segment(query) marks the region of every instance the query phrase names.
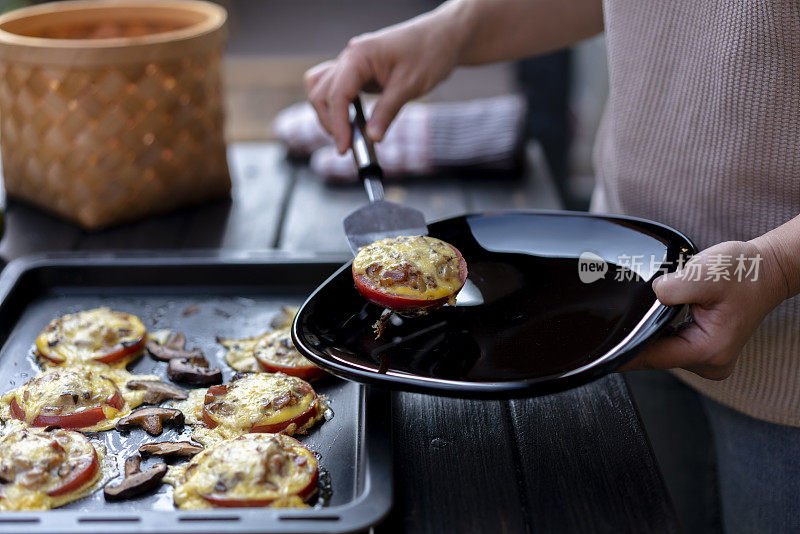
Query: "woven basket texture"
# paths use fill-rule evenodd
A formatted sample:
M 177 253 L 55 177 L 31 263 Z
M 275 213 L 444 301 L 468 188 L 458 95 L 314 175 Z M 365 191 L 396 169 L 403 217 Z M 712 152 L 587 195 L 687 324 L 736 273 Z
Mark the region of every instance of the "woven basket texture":
M 88 228 L 95 229 L 227 195 L 230 183 L 223 132 L 223 110 L 220 77 L 222 39 L 217 43 L 181 57 L 152 58 L 106 65 L 38 64 L 29 60 L 17 62 L 9 54 L 0 60 L 0 139 L 4 180 L 8 195 L 34 204 Z

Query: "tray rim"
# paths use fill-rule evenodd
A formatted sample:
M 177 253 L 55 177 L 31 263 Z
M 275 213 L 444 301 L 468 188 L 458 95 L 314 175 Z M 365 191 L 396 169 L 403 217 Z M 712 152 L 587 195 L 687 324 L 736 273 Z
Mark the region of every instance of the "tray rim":
M 687 306 L 665 306 L 656 300 L 634 330 L 625 339 L 603 356 L 577 369 L 557 375 L 512 381 L 492 382 L 475 382 L 441 379 L 430 379 L 416 375 L 404 376 L 393 375 L 389 378 L 339 363 L 321 354 L 304 342 L 299 333 L 297 320 L 292 324 L 292 335 L 294 343 L 307 358 L 339 377 L 367 384 L 382 386 L 396 390 L 459 398 L 492 399 L 509 399 L 534 397 L 555 393 L 583 385 L 611 373 L 632 359 L 657 335 L 673 324 L 683 322 L 688 312 Z M 627 222 L 655 226 L 672 234 L 685 242 L 690 257 L 698 252 L 697 245 L 683 233 L 665 224 L 644 218 L 625 215 L 561 210 L 512 209 L 465 213 L 452 217 L 441 218 L 429 223 L 433 224 L 459 218 L 512 215 L 568 216 Z M 323 287 L 351 266 L 352 259 L 333 274 L 305 300 L 298 313 L 299 318 L 307 305 Z M 642 331 L 648 322 L 652 324 L 652 335 L 648 337 Z M 627 341 L 628 347 L 621 356 L 614 351 Z
M 200 510 L 146 510 L 138 512 L 103 511 L 85 512 L 58 509 L 43 511 L 0 511 L 0 531 L 34 533 L 47 532 L 83 533 L 190 532 L 196 533 L 229 532 L 297 533 L 304 532 L 359 532 L 382 521 L 390 512 L 394 498 L 392 469 L 391 414 L 391 396 L 388 390 L 359 384 L 359 440 L 362 448 L 358 456 L 364 482 L 362 491 L 349 503 L 313 510 L 270 509 Z M 44 268 L 75 267 L 97 268 L 127 266 L 185 267 L 240 266 L 309 264 L 328 265 L 335 268 L 345 257 L 341 254 L 262 250 L 254 251 L 234 251 L 195 249 L 172 251 L 142 249 L 131 251 L 76 252 L 50 252 L 25 255 L 10 261 L 0 273 L 0 308 L 6 305 L 6 300 L 26 273 Z

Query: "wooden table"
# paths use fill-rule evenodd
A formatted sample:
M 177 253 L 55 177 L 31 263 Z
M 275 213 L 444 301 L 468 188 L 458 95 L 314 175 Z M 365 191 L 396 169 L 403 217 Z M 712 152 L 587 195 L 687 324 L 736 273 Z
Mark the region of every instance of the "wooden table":
M 389 518 L 375 530 L 382 532 L 667 532 L 680 530 L 667 492 L 624 380 L 615 374 L 578 389 L 537 399 L 506 401 L 472 401 L 397 392 L 393 398 L 393 434 L 395 478 L 395 507 Z M 230 162 L 235 185 L 231 200 L 182 211 L 97 233 L 88 233 L 19 203 L 8 203 L 6 216 L 7 230 L 0 246 L 0 255 L 7 261 L 31 252 L 66 250 L 223 248 L 243 250 L 270 249 L 339 254 L 344 262 L 348 253 L 340 222 L 345 215 L 367 200 L 361 187 L 327 187 L 303 165 L 288 163 L 278 145 L 241 143 L 230 148 Z M 406 181 L 387 186 L 387 198 L 417 207 L 433 219 L 474 211 L 514 208 L 558 208 L 558 201 L 536 147 L 529 149 L 529 170 L 517 178 L 459 177 Z

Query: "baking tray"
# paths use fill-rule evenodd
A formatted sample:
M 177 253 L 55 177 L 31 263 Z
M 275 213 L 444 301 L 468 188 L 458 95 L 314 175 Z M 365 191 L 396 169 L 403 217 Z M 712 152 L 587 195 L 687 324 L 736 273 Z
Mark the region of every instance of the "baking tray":
M 55 254 L 32 256 L 12 261 L 0 276 L 0 389 L 3 393 L 23 383 L 38 371 L 30 353 L 36 335 L 50 320 L 65 313 L 104 305 L 140 316 L 149 330 L 172 329 L 186 332 L 189 347 L 199 346 L 211 362 L 222 367 L 226 382 L 235 372 L 224 363 L 224 349 L 214 341 L 216 335 L 244 337 L 262 333 L 283 304 L 299 305 L 313 289 L 340 266 L 343 258 L 273 255 L 192 253 L 171 256 L 145 253 Z M 154 494 L 128 501 L 105 503 L 102 491 L 58 509 L 42 512 L 0 512 L 0 532 L 130 533 L 137 532 L 337 532 L 362 530 L 380 521 L 389 511 L 392 501 L 390 432 L 391 410 L 388 392 L 329 376 L 314 387 L 329 398 L 334 415 L 299 439 L 321 455 L 320 465 L 330 486 L 323 504 L 311 509 L 246 509 L 185 511 L 172 508 L 172 486 L 164 485 Z M 138 429 L 125 436 L 114 431 L 94 434 L 114 452 L 121 452 L 118 465 L 142 443 L 177 438 L 180 433 L 170 429 L 154 439 Z M 132 372 L 165 375 L 166 365 L 145 356 L 130 368 Z M 184 309 L 197 305 L 198 311 L 185 316 Z

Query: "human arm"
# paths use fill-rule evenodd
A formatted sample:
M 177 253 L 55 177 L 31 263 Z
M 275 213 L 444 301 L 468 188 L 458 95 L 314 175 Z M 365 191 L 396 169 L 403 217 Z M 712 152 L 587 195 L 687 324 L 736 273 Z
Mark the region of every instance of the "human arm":
M 443 80 L 459 65 L 476 65 L 495 61 L 508 60 L 543 53 L 563 47 L 600 32 L 603 26 L 601 0 L 451 0 L 434 10 L 405 22 L 353 38 L 336 59 L 318 65 L 307 72 L 305 78 L 306 92 L 324 127 L 334 137 L 338 151 L 344 153 L 350 144 L 349 103 L 363 90 L 381 92 L 367 127 L 368 135 L 379 142 L 399 110 L 407 102 L 426 93 Z

